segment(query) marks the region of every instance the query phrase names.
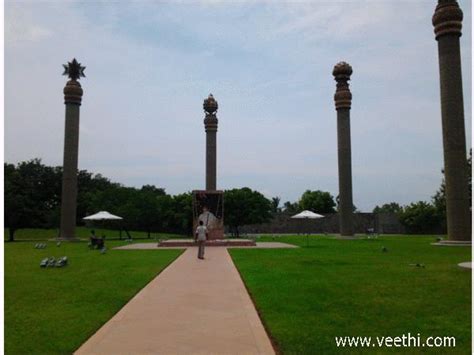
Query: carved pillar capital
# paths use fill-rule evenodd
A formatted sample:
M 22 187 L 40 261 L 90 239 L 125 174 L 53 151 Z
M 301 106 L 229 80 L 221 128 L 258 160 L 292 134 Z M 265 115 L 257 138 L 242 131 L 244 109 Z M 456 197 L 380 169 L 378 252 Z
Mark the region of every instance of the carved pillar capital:
M 352 95 L 350 91 L 348 82 L 350 79 L 352 72 L 352 68 L 347 62 L 341 62 L 336 64 L 333 70 L 333 75 L 337 83 L 336 90 L 334 97 L 336 110 L 343 109 L 350 109 L 351 107 Z
M 432 18 L 432 23 L 434 27 L 435 36 L 437 40 L 444 35 L 454 35 L 461 36 L 462 34 L 461 30 L 462 28 L 463 13 L 458 4 L 456 0 L 439 0 L 438 4 L 435 10 L 435 12 Z
M 75 104 L 80 105 L 82 100 L 83 90 L 79 82 L 75 80 L 69 80 L 63 90 L 65 104 Z

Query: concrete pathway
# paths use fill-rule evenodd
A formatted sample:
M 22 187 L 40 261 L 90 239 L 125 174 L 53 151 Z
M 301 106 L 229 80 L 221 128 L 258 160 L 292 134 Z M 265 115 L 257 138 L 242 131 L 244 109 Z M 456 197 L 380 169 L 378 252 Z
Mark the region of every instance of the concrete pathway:
M 214 247 L 206 248 L 205 260 L 197 260 L 197 248 L 193 247 L 188 249 L 176 260 L 141 291 L 94 335 L 76 351 L 76 354 L 261 354 L 275 354 L 272 346 L 237 270 L 234 265 L 226 248 Z

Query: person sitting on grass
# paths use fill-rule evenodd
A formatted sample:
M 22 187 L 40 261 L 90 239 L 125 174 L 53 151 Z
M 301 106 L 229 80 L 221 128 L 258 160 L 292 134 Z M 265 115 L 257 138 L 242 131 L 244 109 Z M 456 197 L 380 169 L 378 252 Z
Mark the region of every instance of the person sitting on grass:
M 95 234 L 95 230 L 91 230 L 90 242 L 91 242 L 90 244 L 92 248 L 96 247 L 98 249 L 102 249 L 104 246 L 104 235 L 102 238 L 98 238 Z

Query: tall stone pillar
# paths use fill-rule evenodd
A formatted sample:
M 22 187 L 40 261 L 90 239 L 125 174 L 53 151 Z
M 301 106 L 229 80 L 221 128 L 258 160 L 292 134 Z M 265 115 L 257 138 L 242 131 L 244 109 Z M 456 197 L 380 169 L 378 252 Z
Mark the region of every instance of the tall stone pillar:
M 206 114 L 204 121 L 205 128 L 206 134 L 206 190 L 216 190 L 216 137 L 218 124 L 218 120 L 216 116 L 216 112 L 218 108 L 218 104 L 211 93 L 208 98 L 204 100 L 203 107 Z
M 78 149 L 79 139 L 79 118 L 80 108 L 83 92 L 80 84 L 77 80 L 81 77 L 84 77 L 84 68 L 74 58 L 73 61 L 68 63 L 67 65 L 63 65 L 65 70 L 63 75 L 67 75 L 70 79 L 67 83 L 64 89 L 64 98 L 66 107 L 65 120 L 64 154 L 63 167 L 62 195 L 61 202 L 61 213 L 60 238 L 66 240 L 75 240 L 77 196 Z
M 352 237 L 354 234 L 352 217 L 353 211 L 352 188 L 351 157 L 350 115 L 351 102 L 352 98 L 348 82 L 352 73 L 352 67 L 343 61 L 334 66 L 333 74 L 337 83 L 336 93 L 334 97 L 337 114 L 338 155 L 339 183 L 339 205 L 340 235 L 344 237 Z
M 462 81 L 460 50 L 460 42 L 463 14 L 456 0 L 439 0 L 432 21 L 438 46 L 440 78 L 442 122 L 444 157 L 444 169 L 446 189 L 446 195 L 448 239 L 445 244 L 471 243 L 471 217 L 469 206 L 467 164 Z

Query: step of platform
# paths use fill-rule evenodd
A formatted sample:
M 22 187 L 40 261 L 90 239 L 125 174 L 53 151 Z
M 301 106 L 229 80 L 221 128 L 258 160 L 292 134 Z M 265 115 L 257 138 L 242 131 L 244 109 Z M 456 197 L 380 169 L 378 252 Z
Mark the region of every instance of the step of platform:
M 256 242 L 254 240 L 246 239 L 217 239 L 215 240 L 210 240 L 206 241 L 206 246 L 220 246 L 224 247 L 235 246 L 256 246 Z M 192 239 L 170 239 L 164 240 L 159 242 L 158 247 L 184 247 L 195 246 L 198 244 Z

